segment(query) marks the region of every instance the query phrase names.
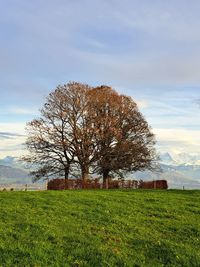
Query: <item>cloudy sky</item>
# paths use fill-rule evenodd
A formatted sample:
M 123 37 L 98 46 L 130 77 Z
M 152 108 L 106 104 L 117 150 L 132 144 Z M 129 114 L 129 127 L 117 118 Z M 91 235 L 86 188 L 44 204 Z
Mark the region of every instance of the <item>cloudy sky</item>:
M 196 153 L 200 152 L 200 107 L 197 101 L 200 97 L 200 0 L 170 0 L 166 1 L 154 0 L 46 0 L 0 0 L 0 144 L 0 158 L 9 155 L 21 155 L 22 151 L 21 145 L 25 139 L 24 127 L 27 121 L 32 120 L 37 114 L 48 93 L 52 91 L 56 86 L 73 80 L 94 85 L 105 84 L 110 85 L 119 91 L 131 96 L 135 99 L 146 118 L 151 125 L 158 141 L 158 149 L 162 151 Z

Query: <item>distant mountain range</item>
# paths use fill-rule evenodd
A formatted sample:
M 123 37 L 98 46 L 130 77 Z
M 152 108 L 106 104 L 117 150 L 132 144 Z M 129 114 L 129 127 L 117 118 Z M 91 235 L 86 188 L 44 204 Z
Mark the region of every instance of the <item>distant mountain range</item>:
M 188 154 L 184 153 L 176 154 L 171 154 L 167 152 L 160 155 L 161 171 L 156 173 L 148 171 L 131 173 L 132 174 L 127 175 L 127 178 L 140 179 L 144 180 L 163 179 L 167 180 L 170 188 L 176 188 L 195 189 L 200 189 L 200 154 Z M 22 184 L 27 183 L 31 183 L 31 177 L 28 175 L 29 171 L 26 167 L 25 164 L 14 157 L 7 156 L 3 159 L 0 159 L 0 184 L 20 183 Z
M 181 165 L 200 165 L 200 153 L 189 154 L 187 153 L 175 153 L 171 154 L 167 152 L 166 153 L 162 153 L 160 154 L 160 158 L 162 163 L 168 165 L 176 165 L 174 166 Z
M 185 153 L 173 154 L 167 153 L 160 153 L 160 158 L 161 172 L 153 173 L 148 171 L 142 172 L 137 172 L 131 176 L 137 179 L 147 180 L 158 179 L 166 179 L 168 182 L 170 188 L 175 188 L 196 189 L 200 189 L 200 154 L 189 154 Z
M 188 166 L 184 165 L 176 166 L 161 164 L 161 172 L 156 172 L 158 173 L 148 171 L 132 173 L 130 177 L 136 179 L 149 180 L 164 179 L 168 181 L 169 188 L 181 188 L 182 190 L 183 186 L 186 189 L 200 189 L 200 164 L 199 166 L 193 165 Z
M 0 166 L 0 184 L 11 184 L 15 183 L 18 184 L 22 184 L 31 183 L 31 179 L 28 175 L 28 172 L 24 170 L 18 168 L 1 165 Z
M 25 164 L 14 157 L 8 156 L 3 159 L 0 159 L 0 184 L 14 184 L 12 183 L 22 184 L 31 183 L 31 177 L 28 175 L 29 171 L 25 168 Z

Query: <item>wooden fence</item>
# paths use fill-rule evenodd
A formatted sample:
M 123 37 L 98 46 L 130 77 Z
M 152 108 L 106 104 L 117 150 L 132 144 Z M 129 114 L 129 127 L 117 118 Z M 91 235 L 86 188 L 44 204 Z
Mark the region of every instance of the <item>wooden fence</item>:
M 102 189 L 103 187 L 103 183 L 99 181 L 101 180 L 99 179 L 90 179 L 86 181 L 88 182 L 84 182 L 80 179 L 68 179 L 67 184 L 65 184 L 65 179 L 56 178 L 49 181 L 47 185 L 47 189 L 50 190 L 56 190 L 73 189 Z M 165 180 L 158 180 L 145 182 L 141 180 L 140 181 L 134 180 L 111 180 L 111 178 L 108 182 L 108 189 L 140 189 L 138 188 L 145 189 L 166 189 L 168 188 L 167 181 Z

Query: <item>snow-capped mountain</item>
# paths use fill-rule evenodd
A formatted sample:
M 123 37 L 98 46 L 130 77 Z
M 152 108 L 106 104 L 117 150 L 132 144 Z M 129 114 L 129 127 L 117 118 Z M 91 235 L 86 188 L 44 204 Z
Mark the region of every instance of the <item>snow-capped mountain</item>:
M 160 160 L 163 164 L 170 165 L 176 165 L 176 162 L 168 152 L 160 154 Z
M 26 166 L 27 164 L 19 159 L 20 158 L 9 156 L 4 157 L 6 158 L 0 159 L 0 165 L 11 167 L 16 168 L 23 169 L 21 170 L 27 169 Z
M 154 174 L 152 175 L 156 178 L 153 179 L 166 179 L 168 182 L 170 187 L 173 188 L 182 188 L 183 186 L 186 188 L 191 189 L 195 188 L 200 189 L 200 153 L 191 154 L 187 153 L 172 153 L 167 152 L 163 153 L 160 153 L 160 161 L 162 172 Z
M 6 157 L 0 160 L 0 184 L 6 184 L 19 183 L 17 184 L 23 183 L 21 184 L 27 183 L 31 183 L 31 178 L 28 174 L 28 170 L 25 168 L 25 164 L 17 158 L 9 156 Z
M 0 165 L 0 184 L 22 184 L 31 183 L 31 179 L 29 176 L 27 171 L 22 169 L 8 166 Z
M 161 163 L 168 165 L 176 165 L 174 166 L 181 165 L 199 165 L 200 167 L 200 153 L 188 154 L 190 153 L 171 153 L 167 152 L 165 153 L 161 153 L 160 156 Z
M 4 157 L 6 158 L 0 159 L 0 165 L 8 166 L 12 166 L 15 165 L 16 161 L 16 158 L 14 157 L 8 156 Z

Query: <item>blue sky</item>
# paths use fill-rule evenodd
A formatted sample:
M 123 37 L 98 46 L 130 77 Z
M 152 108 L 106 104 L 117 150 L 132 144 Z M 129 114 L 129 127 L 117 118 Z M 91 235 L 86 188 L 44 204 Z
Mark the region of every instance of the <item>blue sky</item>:
M 9 0 L 0 0 L 0 89 L 1 93 L 0 102 L 0 158 L 9 155 L 22 155 L 21 144 L 25 141 L 24 130 L 25 123 L 37 116 L 38 110 L 44 102 L 46 95 L 58 85 L 74 80 L 92 85 L 106 84 L 111 86 L 120 92 L 130 95 L 135 99 L 143 113 L 155 132 L 158 142 L 158 149 L 162 151 L 196 153 L 200 152 L 200 107 L 197 102 L 200 97 L 200 21 L 199 17 L 200 9 L 200 1 L 172 0 L 165 1 L 147 0 L 138 1 L 130 0 L 119 1 L 115 0 L 45 0 L 41 1 Z

